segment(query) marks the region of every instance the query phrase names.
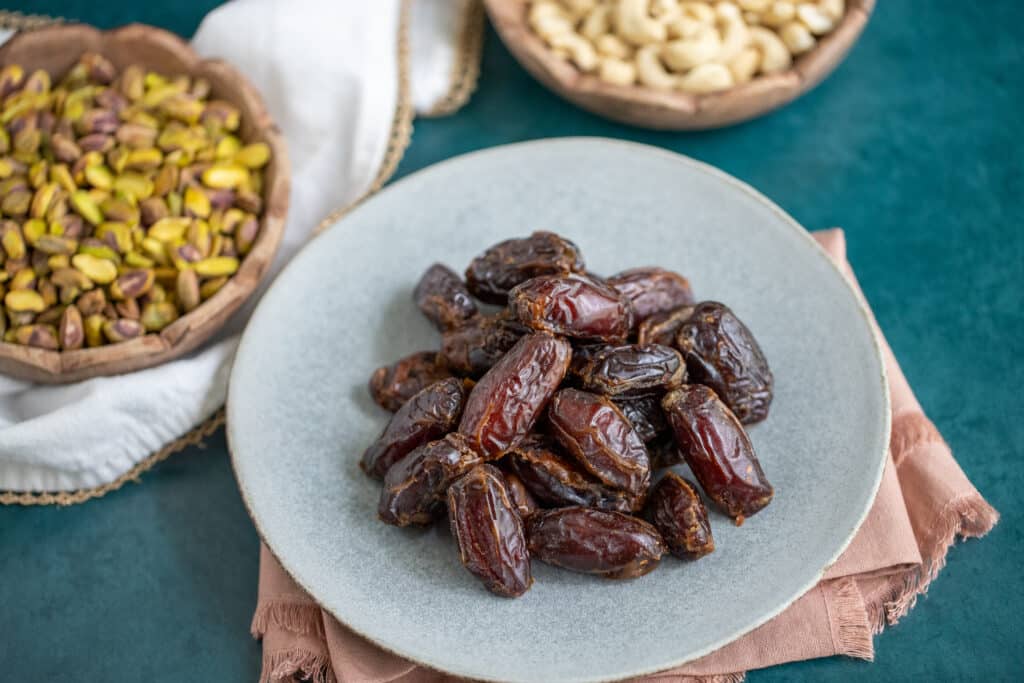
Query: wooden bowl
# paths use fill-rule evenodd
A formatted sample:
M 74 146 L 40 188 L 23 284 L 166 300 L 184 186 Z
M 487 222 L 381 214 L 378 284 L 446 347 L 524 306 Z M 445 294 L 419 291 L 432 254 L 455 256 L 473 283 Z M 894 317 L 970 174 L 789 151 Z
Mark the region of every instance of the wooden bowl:
M 40 383 L 66 383 L 98 376 L 120 374 L 160 364 L 193 350 L 215 332 L 252 293 L 266 273 L 281 240 L 289 198 L 289 164 L 282 134 L 271 119 L 258 92 L 236 69 L 221 60 L 200 58 L 183 40 L 171 33 L 148 25 L 135 24 L 105 32 L 83 25 L 60 25 L 18 34 L 0 49 L 0 66 L 16 62 L 28 70 L 45 69 L 56 80 L 64 75 L 86 50 L 102 54 L 120 70 L 133 63 L 167 75 L 184 74 L 203 77 L 211 83 L 211 96 L 231 102 L 241 111 L 240 137 L 247 142 L 265 141 L 271 149 L 271 159 L 264 171 L 263 210 L 259 235 L 235 274 L 215 295 L 162 330 L 120 343 L 68 351 L 56 351 L 0 342 L 0 373 Z
M 786 72 L 758 77 L 749 82 L 718 93 L 703 95 L 657 90 L 640 85 L 624 86 L 609 84 L 590 74 L 584 74 L 569 62 L 559 57 L 532 31 L 527 22 L 528 0 L 484 0 L 493 25 L 510 51 L 533 76 L 558 94 L 588 111 L 621 122 L 647 128 L 671 130 L 695 130 L 722 127 L 754 118 L 782 106 L 817 85 L 839 64 L 862 31 L 874 6 L 874 0 L 847 0 L 847 11 L 840 23 L 832 32 L 821 38 L 814 49 L 796 59 L 792 68 Z

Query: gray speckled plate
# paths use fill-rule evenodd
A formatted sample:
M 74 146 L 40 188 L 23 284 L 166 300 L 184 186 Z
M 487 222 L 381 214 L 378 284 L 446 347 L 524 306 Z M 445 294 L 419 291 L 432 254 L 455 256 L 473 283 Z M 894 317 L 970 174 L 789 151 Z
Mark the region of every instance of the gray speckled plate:
M 602 139 L 559 139 L 512 145 L 457 157 L 403 179 L 367 201 L 298 255 L 262 300 L 242 339 L 231 380 L 228 410 L 229 439 L 241 491 L 262 537 L 293 578 L 343 623 L 388 649 L 438 669 L 472 678 L 533 681 L 614 679 L 664 669 L 710 652 L 765 622 L 814 585 L 846 546 L 872 503 L 882 472 L 889 425 L 888 393 L 880 353 L 860 299 L 804 230 L 767 199 L 729 176 L 684 157 L 649 147 Z M 367 397 L 366 380 L 374 368 L 414 351 L 438 346 L 438 336 L 409 300 L 421 271 L 437 259 L 461 270 L 475 254 L 498 240 L 543 228 L 559 231 L 579 244 L 590 268 L 601 274 L 654 263 L 688 275 L 699 297 L 727 302 L 757 335 L 775 372 L 776 392 L 770 418 L 750 432 L 776 496 L 772 504 L 739 528 L 712 512 L 717 552 L 691 565 L 667 557 L 656 571 L 636 581 L 614 582 L 534 564 L 536 583 L 524 597 L 513 600 L 495 598 L 461 567 L 445 525 L 424 532 L 387 527 L 374 518 L 379 485 L 360 473 L 356 460 L 389 417 Z

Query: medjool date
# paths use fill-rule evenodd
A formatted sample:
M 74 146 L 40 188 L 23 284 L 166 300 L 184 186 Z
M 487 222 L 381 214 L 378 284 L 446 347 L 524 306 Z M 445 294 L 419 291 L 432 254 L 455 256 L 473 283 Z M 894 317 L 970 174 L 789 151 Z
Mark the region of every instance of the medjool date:
M 600 575 L 608 578 L 621 579 L 639 577 L 651 571 L 656 567 L 665 551 L 665 545 L 657 530 L 649 523 L 626 514 L 581 507 L 569 507 L 537 512 L 526 523 L 528 545 L 531 556 L 547 563 L 574 571 Z
M 469 290 L 482 301 L 495 304 L 505 304 L 509 293 L 515 286 L 534 277 L 542 275 L 584 271 L 584 263 L 577 246 L 568 240 L 552 232 L 538 231 L 526 238 L 510 239 L 494 245 L 472 261 L 466 271 L 466 279 Z
M 442 335 L 441 355 L 449 369 L 456 374 L 473 377 L 479 377 L 492 367 L 523 335 L 531 331 L 512 317 L 508 310 L 492 315 L 480 315 L 458 327 L 447 331 Z
M 631 424 L 638 435 L 647 445 L 650 451 L 650 443 L 664 433 L 668 428 L 661 406 L 662 394 L 637 397 L 615 398 L 614 401 Z M 653 453 L 649 453 L 652 458 L 653 467 Z
M 511 502 L 523 519 L 534 513 L 539 508 L 532 495 L 519 477 L 512 471 L 507 466 L 503 466 L 502 473 L 504 477 L 506 486 Z
M 378 505 L 378 516 L 384 522 L 395 526 L 428 525 L 444 511 L 443 499 L 450 484 L 482 461 L 482 457 L 471 446 L 468 440 L 462 435 L 455 433 L 417 448 L 393 465 L 386 473 Z
M 626 491 L 634 496 L 644 496 L 650 482 L 650 466 L 647 452 L 643 442 L 617 406 L 606 397 L 570 388 L 560 390 L 553 398 L 548 412 L 549 424 L 556 438 L 563 448 L 592 474 L 608 486 Z
M 667 394 L 663 400 L 662 405 L 684 458 L 708 497 L 740 525 L 744 519 L 760 511 L 771 501 L 774 492 L 763 471 L 747 434 L 738 419 L 710 388 L 700 385 L 688 385 Z
M 646 517 L 657 528 L 671 553 L 683 560 L 695 560 L 714 551 L 715 546 L 706 510 L 698 494 L 692 484 L 674 472 L 669 472 L 652 487 L 646 509 Z
M 647 267 L 627 270 L 607 278 L 606 282 L 630 300 L 634 309 L 637 323 L 641 322 L 652 315 L 669 311 L 685 305 L 693 304 L 695 300 L 688 280 L 677 273 L 657 267 Z
M 474 468 L 449 487 L 447 494 L 450 528 L 458 546 L 461 564 L 492 592 L 503 597 L 518 597 L 529 589 L 533 581 L 530 562 L 521 519 L 513 504 L 500 471 L 489 465 L 481 465 Z
M 684 355 L 691 381 L 709 386 L 744 424 L 756 422 L 767 417 L 773 393 L 773 377 L 764 354 L 750 331 L 727 306 L 716 302 L 703 302 L 696 306 L 688 319 L 680 328 L 676 336 L 676 346 Z
M 411 397 L 434 382 L 451 377 L 451 372 L 446 368 L 436 352 L 425 351 L 415 353 L 402 359 L 391 365 L 381 367 L 375 370 L 369 382 L 369 391 L 374 401 L 384 409 L 395 412 Z
M 640 323 L 637 328 L 637 341 L 641 344 L 647 344 L 654 343 L 669 346 L 674 344 L 676 335 L 683 324 L 691 316 L 693 306 L 685 306 L 666 312 L 654 314 Z
M 455 328 L 477 315 L 478 310 L 465 285 L 456 273 L 443 264 L 434 263 L 423 275 L 414 289 L 413 298 L 417 306 L 424 314 L 439 330 L 443 331 Z
M 571 345 L 563 339 L 544 333 L 526 335 L 497 363 L 481 378 L 468 397 L 458 432 L 466 435 L 475 448 L 488 459 L 495 458 L 526 436 L 566 374 L 571 356 Z
M 549 506 L 561 507 L 574 505 L 626 512 L 635 511 L 642 503 L 642 498 L 609 488 L 590 476 L 570 459 L 557 453 L 555 445 L 550 438 L 539 435 L 531 435 L 510 450 L 503 461 L 519 478 L 536 499 Z
M 378 439 L 366 449 L 360 463 L 361 467 L 369 476 L 382 479 L 392 465 L 414 449 L 425 443 L 438 439 L 454 429 L 461 414 L 465 393 L 462 381 L 456 378 L 449 378 L 430 385 L 413 396 L 395 413 Z
M 618 343 L 626 341 L 633 324 L 633 312 L 628 300 L 612 288 L 600 281 L 585 275 L 572 273 L 565 275 L 552 275 L 536 277 L 515 287 L 509 295 L 509 308 L 519 321 L 531 328 L 581 339 Z
M 686 367 L 680 353 L 671 347 L 655 344 L 608 346 L 582 357 L 574 356 L 570 372 L 581 388 L 588 391 L 615 397 L 638 396 L 680 386 L 686 379 Z

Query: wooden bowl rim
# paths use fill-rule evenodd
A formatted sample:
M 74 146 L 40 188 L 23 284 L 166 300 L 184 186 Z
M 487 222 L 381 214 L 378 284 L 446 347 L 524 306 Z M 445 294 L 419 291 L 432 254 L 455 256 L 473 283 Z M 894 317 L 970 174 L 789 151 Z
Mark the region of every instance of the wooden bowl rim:
M 528 71 L 535 67 L 544 74 L 533 74 L 552 89 L 592 112 L 637 125 L 644 125 L 645 114 L 667 114 L 674 118 L 679 128 L 712 128 L 754 118 L 788 102 L 815 86 L 835 68 L 856 41 L 873 11 L 875 0 L 848 0 L 844 15 L 833 30 L 820 38 L 812 50 L 796 58 L 791 69 L 775 74 L 759 76 L 748 82 L 720 92 L 699 95 L 677 91 L 663 91 L 641 85 L 616 85 L 600 80 L 596 75 L 584 73 L 567 60 L 557 56 L 527 24 L 526 13 L 530 0 L 484 0 L 491 21 L 502 40 Z M 610 105 L 618 112 L 623 106 L 641 110 L 630 117 L 601 111 L 595 100 Z M 585 105 L 578 100 L 579 95 L 589 100 Z M 523 57 L 531 58 L 528 65 Z
M 212 96 L 233 101 L 250 121 L 254 133 L 248 137 L 266 142 L 271 149 L 271 160 L 266 168 L 260 232 L 251 250 L 242 260 L 238 270 L 215 295 L 162 330 L 121 343 L 64 351 L 42 349 L 0 341 L 0 372 L 16 378 L 49 384 L 73 382 L 93 377 L 119 374 L 154 366 L 178 357 L 196 348 L 216 332 L 255 290 L 266 275 L 282 239 L 290 195 L 290 165 L 283 136 L 271 117 L 259 92 L 242 73 L 222 59 L 203 59 L 179 36 L 163 29 L 145 24 L 135 23 L 104 31 L 84 24 L 61 24 L 18 33 L 0 48 L 0 65 L 6 63 L 14 49 L 29 41 L 37 43 L 36 49 L 75 36 L 96 45 L 102 55 L 114 40 L 126 44 L 147 42 L 174 56 L 186 66 L 185 72 L 190 76 L 207 75 L 235 84 L 231 92 L 213 91 Z

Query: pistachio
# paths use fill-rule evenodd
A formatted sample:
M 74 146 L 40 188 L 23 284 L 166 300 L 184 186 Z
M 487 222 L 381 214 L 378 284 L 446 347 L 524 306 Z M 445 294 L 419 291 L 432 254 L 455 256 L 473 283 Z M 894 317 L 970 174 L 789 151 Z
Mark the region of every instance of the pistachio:
M 60 134 L 53 134 L 50 139 L 50 147 L 56 160 L 65 163 L 74 163 L 82 154 L 82 148 L 71 139 Z
M 44 160 L 38 160 L 32 164 L 28 170 L 28 181 L 31 188 L 38 189 L 45 183 L 48 172 L 48 163 Z
M 240 164 L 227 162 L 217 162 L 205 170 L 202 174 L 202 183 L 209 187 L 220 189 L 231 189 L 240 187 L 245 183 L 248 177 L 248 169 Z
M 110 343 L 119 343 L 133 339 L 143 334 L 144 330 L 142 325 L 139 321 L 125 318 L 121 318 L 116 320 L 107 321 L 103 323 L 102 328 L 103 334 Z
M 53 254 L 47 259 L 47 263 L 51 272 L 64 268 L 70 267 L 70 257 L 65 254 Z
M 219 277 L 207 281 L 202 284 L 200 288 L 201 297 L 203 301 L 207 300 L 215 295 L 227 283 L 229 278 L 225 277 Z
M 75 268 L 65 266 L 58 268 L 54 268 L 49 278 L 56 286 L 68 288 L 73 287 L 81 291 L 90 290 L 93 288 L 93 283 L 84 273 Z
M 101 133 L 94 133 L 78 138 L 77 145 L 81 151 L 88 152 L 96 152 L 104 154 L 113 149 L 115 144 L 114 138 L 109 135 Z
M 149 292 L 140 299 L 146 302 L 163 302 L 168 300 L 167 290 L 159 283 L 155 283 Z
M 200 188 L 193 185 L 186 188 L 184 194 L 184 208 L 187 215 L 200 218 L 206 218 L 210 215 L 211 209 L 211 203 L 205 192 Z
M 0 244 L 8 258 L 17 259 L 23 258 L 26 253 L 26 246 L 20 227 L 14 222 L 5 220 L 0 225 Z
M 85 341 L 88 347 L 95 347 L 104 344 L 103 327 L 107 321 L 101 314 L 90 314 L 85 319 L 83 323 Z
M 59 254 L 70 255 L 75 253 L 78 247 L 77 240 L 48 234 L 39 237 L 33 246 L 37 250 L 46 254 Z
M 52 205 L 58 197 L 59 187 L 54 183 L 45 183 L 39 187 L 33 197 L 30 207 L 30 215 L 34 218 L 41 218 L 45 216 Z
M 259 223 L 255 216 L 250 214 L 242 222 L 235 230 L 235 244 L 240 254 L 244 256 L 248 254 L 256 240 L 259 230 Z
M 85 292 L 79 296 L 76 303 L 83 316 L 88 316 L 98 314 L 102 311 L 106 304 L 105 292 L 101 289 L 94 289 Z M 90 281 L 90 287 L 92 286 Z
M 36 274 L 34 270 L 29 268 L 22 268 L 14 273 L 8 284 L 8 289 L 12 291 L 34 289 L 36 282 Z
M 261 168 L 267 164 L 270 158 L 270 147 L 265 143 L 260 142 L 247 145 L 234 155 L 234 161 L 250 169 L 257 169 Z
M 0 209 L 4 214 L 12 216 L 23 216 L 28 212 L 32 198 L 32 193 L 29 189 L 18 188 L 7 193 L 0 202 Z
M 8 292 L 4 298 L 4 302 L 7 309 L 14 312 L 28 312 L 39 313 L 45 310 L 47 306 L 42 296 L 36 291 L 29 289 L 16 289 Z
M 111 197 L 101 203 L 100 207 L 106 219 L 124 224 L 128 226 L 132 226 L 138 223 L 140 219 L 140 209 L 136 207 L 133 203 L 122 197 Z
M 135 65 L 129 65 L 122 73 L 118 84 L 120 92 L 126 96 L 129 100 L 140 100 L 143 96 L 145 91 L 144 78 L 145 73 L 141 66 Z
M 207 105 L 200 119 L 204 125 L 215 130 L 222 130 L 230 132 L 237 130 L 240 120 L 239 111 L 234 106 L 227 102 L 220 100 L 212 100 Z
M 107 88 L 101 90 L 96 94 L 95 99 L 96 104 L 103 108 L 108 109 L 119 115 L 128 105 L 128 100 L 122 95 L 113 89 Z
M 41 219 L 29 219 L 22 225 L 22 231 L 26 243 L 34 246 L 37 240 L 47 232 L 47 224 Z
M 189 124 L 193 124 L 198 122 L 203 112 L 204 108 L 201 102 L 196 98 L 186 93 L 179 93 L 166 98 L 161 102 L 159 107 L 160 111 L 172 119 L 176 119 Z
M 117 130 L 119 123 L 117 115 L 112 111 L 104 109 L 94 108 L 85 111 L 75 124 L 80 134 L 84 135 L 95 133 L 112 134 Z
M 137 200 L 144 199 L 152 195 L 153 189 L 153 182 L 145 176 L 135 173 L 123 173 L 113 180 L 113 189 L 131 196 Z
M 114 147 L 106 152 L 106 160 L 110 167 L 118 174 L 124 172 L 126 165 L 128 156 L 128 152 L 125 148 L 119 147 Z
M 21 88 L 24 78 L 24 69 L 19 65 L 15 64 L 11 64 L 3 67 L 0 71 L 0 98 L 5 98 L 13 92 Z
M 108 284 L 114 281 L 117 276 L 117 266 L 111 261 L 91 255 L 87 253 L 79 253 L 72 258 L 72 262 L 73 266 L 84 274 L 92 281 L 99 284 Z
M 79 253 L 109 261 L 115 265 L 120 262 L 120 256 L 116 250 L 95 237 L 89 237 L 82 241 L 78 249 Z
M 148 230 L 148 236 L 162 242 L 170 242 L 182 239 L 186 230 L 191 222 L 188 218 L 180 217 L 166 217 L 155 222 Z
M 43 300 L 45 307 L 49 308 L 55 305 L 58 300 L 57 288 L 48 280 L 42 280 L 37 284 L 38 293 Z
M 14 339 L 15 343 L 44 349 L 55 350 L 59 349 L 57 334 L 55 329 L 50 325 L 44 325 L 32 324 L 17 327 L 14 331 Z
M 141 315 L 140 308 L 136 299 L 127 299 L 115 302 L 115 310 L 120 317 L 133 320 L 139 320 Z
M 103 221 L 103 215 L 98 206 L 88 192 L 81 190 L 76 190 L 71 194 L 70 199 L 71 204 L 78 214 L 86 220 L 94 225 L 96 225 Z
M 8 318 L 11 328 L 32 324 L 37 316 L 37 314 L 30 311 L 22 312 L 8 311 Z
M 153 182 L 153 192 L 156 196 L 163 197 L 173 190 L 177 186 L 179 175 L 179 168 L 172 164 L 165 164 L 156 175 Z
M 130 122 L 122 125 L 116 132 L 115 137 L 117 141 L 132 149 L 139 149 L 152 148 L 156 142 L 158 131 L 157 127 L 135 122 Z
M 111 297 L 115 300 L 132 299 L 147 293 L 154 283 L 155 275 L 153 269 L 133 269 L 125 272 L 116 279 L 110 286 L 109 290 Z
M 224 135 L 218 142 L 215 148 L 215 159 L 229 160 L 243 148 L 240 141 L 235 135 Z
M 63 305 L 52 305 L 42 313 L 36 316 L 32 323 L 47 325 L 54 325 L 58 323 L 64 310 L 65 306 Z
M 58 337 L 61 347 L 66 350 L 71 350 L 81 348 L 85 340 L 83 318 L 80 310 L 73 305 L 69 305 L 63 311 L 61 315 L 58 327 Z
M 139 203 L 139 210 L 141 221 L 144 226 L 150 226 L 160 220 L 169 216 L 170 212 L 166 202 L 159 196 L 155 196 L 145 199 Z
M 228 276 L 234 274 L 237 270 L 239 266 L 238 258 L 217 256 L 213 256 L 197 262 L 193 266 L 197 274 L 202 277 L 213 277 Z
M 164 301 L 162 302 L 151 302 L 146 304 L 142 310 L 141 317 L 141 322 L 147 332 L 158 332 L 178 318 L 178 311 L 172 303 Z
M 194 270 L 182 270 L 178 272 L 175 286 L 175 290 L 179 304 L 185 312 L 189 312 L 198 306 L 201 300 L 201 292 L 198 277 Z
M 152 147 L 147 148 L 133 149 L 127 153 L 125 166 L 127 169 L 144 171 L 156 169 L 160 166 L 163 160 L 163 154 L 159 149 Z

